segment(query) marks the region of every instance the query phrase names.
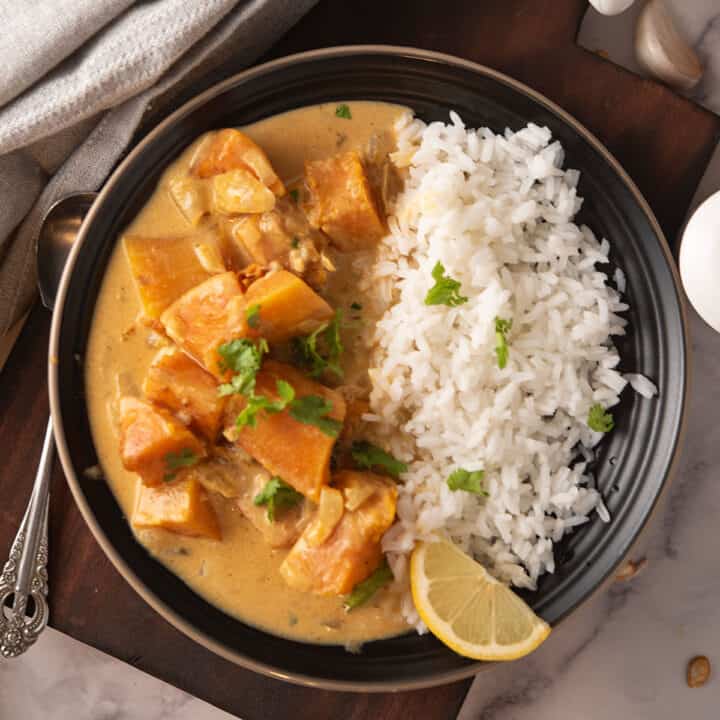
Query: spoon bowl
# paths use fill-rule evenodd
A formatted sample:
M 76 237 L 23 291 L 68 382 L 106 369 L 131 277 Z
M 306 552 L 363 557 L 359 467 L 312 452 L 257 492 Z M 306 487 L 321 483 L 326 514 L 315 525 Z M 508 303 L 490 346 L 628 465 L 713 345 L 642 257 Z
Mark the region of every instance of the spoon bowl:
M 45 307 L 52 310 L 54 306 L 57 292 L 68 254 L 78 234 L 84 218 L 95 199 L 98 193 L 86 192 L 78 192 L 64 197 L 55 202 L 47 212 L 41 226 L 37 243 L 37 267 L 38 285 L 42 301 Z

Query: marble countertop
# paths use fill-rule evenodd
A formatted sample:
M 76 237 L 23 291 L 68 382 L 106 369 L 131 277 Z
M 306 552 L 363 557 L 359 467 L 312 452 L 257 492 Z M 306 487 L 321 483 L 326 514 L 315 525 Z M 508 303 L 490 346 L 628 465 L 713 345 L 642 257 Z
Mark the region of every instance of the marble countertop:
M 528 658 L 477 676 L 458 720 L 618 720 L 633 719 L 674 720 L 678 717 L 709 720 L 720 716 L 720 577 L 716 572 L 718 539 L 715 531 L 720 517 L 720 487 L 716 469 L 720 464 L 720 337 L 691 312 L 690 325 L 693 353 L 689 419 L 683 453 L 676 477 L 630 557 L 647 560 L 642 570 L 631 581 L 611 583 L 556 630 L 551 640 Z M 48 630 L 28 655 L 14 661 L 0 661 L 0 720 L 86 720 L 223 720 L 231 716 L 183 692 L 53 630 Z M 717 0 L 667 0 L 677 17 L 680 26 L 702 58 L 707 71 L 701 84 L 690 96 L 720 114 L 720 8 Z M 579 40 L 587 49 L 603 51 L 614 61 L 638 72 L 631 47 L 636 7 L 621 16 L 605 18 L 590 10 L 584 21 Z M 684 678 L 687 661 L 696 654 L 707 655 L 715 665 L 715 675 L 702 689 L 688 689 Z M 696 195 L 694 206 L 720 187 L 720 147 Z

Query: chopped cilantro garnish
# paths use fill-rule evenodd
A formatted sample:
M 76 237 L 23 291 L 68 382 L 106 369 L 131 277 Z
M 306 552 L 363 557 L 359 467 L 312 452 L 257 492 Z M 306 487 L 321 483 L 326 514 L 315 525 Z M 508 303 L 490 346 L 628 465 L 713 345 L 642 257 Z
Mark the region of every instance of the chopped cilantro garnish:
M 236 424 L 239 427 L 247 426 L 255 428 L 257 424 L 257 413 L 263 411 L 268 414 L 273 414 L 283 411 L 294 400 L 295 396 L 294 390 L 290 384 L 283 380 L 276 380 L 276 389 L 279 396 L 279 400 L 270 400 L 267 396 L 251 394 L 248 398 L 246 406 L 237 417 Z
M 325 434 L 331 437 L 337 437 L 342 427 L 342 423 L 335 419 L 328 417 L 333 408 L 332 403 L 323 397 L 312 395 L 308 395 L 293 400 L 290 404 L 290 415 L 297 421 L 302 423 L 316 426 Z
M 338 105 L 335 110 L 336 117 L 346 119 L 352 119 L 352 114 L 349 106 L 343 103 Z
M 286 405 L 292 402 L 295 398 L 295 392 L 291 385 L 287 382 L 283 380 L 276 380 L 276 386 L 277 392 L 281 399 Z
M 299 246 L 300 242 L 298 238 L 296 237 L 294 237 L 291 242 L 291 246 L 293 249 L 297 249 Z
M 254 497 L 253 502 L 256 506 L 267 505 L 267 517 L 270 522 L 274 522 L 276 510 L 292 507 L 296 505 L 302 501 L 303 495 L 284 482 L 279 477 L 275 476 L 269 480 L 261 491 Z
M 392 581 L 394 577 L 385 557 L 378 568 L 365 580 L 356 585 L 345 601 L 344 605 L 346 610 L 350 611 L 360 606 L 365 603 L 380 589 Z
M 350 306 L 351 308 L 352 309 L 358 311 L 362 310 L 362 306 L 360 303 L 356 302 L 352 302 Z
M 368 469 L 377 468 L 382 468 L 389 475 L 396 478 L 402 473 L 407 471 L 407 465 L 394 457 L 380 448 L 366 441 L 359 441 L 352 444 L 351 455 L 359 467 Z
M 299 199 L 299 189 L 295 188 L 294 188 L 289 191 L 289 194 L 292 199 L 295 203 L 298 203 Z
M 451 473 L 447 480 L 447 484 L 450 490 L 454 491 L 461 490 L 476 494 L 485 495 L 489 495 L 482 486 L 482 482 L 484 477 L 484 471 L 480 470 L 474 471 L 470 471 L 460 468 Z
M 432 271 L 432 276 L 435 281 L 435 285 L 428 291 L 424 301 L 426 305 L 438 305 L 442 304 L 452 307 L 458 306 L 467 302 L 468 298 L 459 294 L 461 283 L 445 275 L 445 269 L 442 263 L 438 261 Z
M 167 472 L 163 477 L 164 481 L 168 482 L 174 479 L 178 471 L 183 468 L 195 465 L 200 459 L 193 451 L 188 448 L 183 448 L 180 452 L 176 453 L 169 452 L 165 456 L 165 460 Z
M 509 350 L 507 340 L 507 333 L 512 329 L 512 320 L 508 320 L 497 317 L 495 319 L 495 330 L 496 344 L 495 351 L 497 358 L 499 368 L 504 369 L 507 364 L 508 354 Z
M 261 338 L 257 343 L 247 338 L 233 340 L 218 347 L 218 352 L 221 358 L 221 370 L 230 370 L 235 373 L 228 383 L 224 383 L 219 386 L 218 391 L 221 396 L 239 393 L 240 394 L 249 395 L 254 392 L 256 376 L 261 367 L 263 355 L 267 353 L 269 348 L 265 339 Z
M 324 433 L 332 437 L 337 437 L 342 427 L 342 423 L 328 416 L 332 411 L 333 407 L 331 402 L 320 396 L 310 395 L 296 398 L 294 389 L 289 383 L 283 380 L 276 380 L 277 400 L 273 400 L 263 395 L 255 395 L 253 391 L 249 396 L 245 407 L 236 418 L 236 426 L 241 427 L 248 426 L 254 428 L 257 424 L 257 416 L 260 411 L 270 415 L 289 409 L 290 415 L 299 422 L 316 426 Z
M 253 329 L 257 329 L 260 321 L 260 312 L 261 306 L 258 304 L 256 304 L 247 309 L 246 314 L 246 318 L 248 326 Z
M 611 431 L 614 427 L 614 420 L 612 414 L 606 412 L 601 404 L 594 404 L 590 409 L 587 424 L 594 431 L 604 433 Z
M 295 354 L 299 363 L 306 368 L 312 377 L 319 377 L 328 369 L 341 379 L 344 373 L 338 361 L 344 350 L 340 335 L 340 324 L 342 320 L 342 311 L 338 308 L 332 321 L 322 325 L 316 330 L 305 338 L 295 338 L 294 343 Z

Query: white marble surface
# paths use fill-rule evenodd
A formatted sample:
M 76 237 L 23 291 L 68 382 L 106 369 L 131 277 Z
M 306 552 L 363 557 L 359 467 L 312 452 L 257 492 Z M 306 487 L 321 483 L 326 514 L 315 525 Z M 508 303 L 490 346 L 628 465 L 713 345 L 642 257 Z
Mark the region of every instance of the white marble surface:
M 232 720 L 232 716 L 157 679 L 54 630 L 48 629 L 41 636 L 36 645 L 23 656 L 11 661 L 0 661 L 0 720 Z
M 674 484 L 633 554 L 649 560 L 644 570 L 631 582 L 614 585 L 597 595 L 562 626 L 546 644 L 531 657 L 477 677 L 459 720 L 631 720 L 649 718 L 656 720 L 713 720 L 720 717 L 720 575 L 717 571 L 717 549 L 720 539 L 720 485 L 716 468 L 720 461 L 720 338 L 693 314 L 691 320 L 694 378 L 690 402 L 690 418 L 683 459 Z M 106 655 L 50 630 L 27 655 L 15 661 L 0 661 L 0 720 L 223 720 L 231 716 Z M 720 0 L 668 0 L 689 40 L 695 45 L 708 69 L 704 80 L 691 96 L 720 113 Z M 590 11 L 581 31 L 581 43 L 590 49 L 605 51 L 613 61 L 637 71 L 632 52 L 632 37 L 637 6 L 619 17 L 606 18 Z M 686 661 L 695 654 L 706 654 L 716 666 L 716 674 L 703 689 L 689 690 L 684 680 Z M 696 203 L 720 187 L 720 148 L 696 195 Z

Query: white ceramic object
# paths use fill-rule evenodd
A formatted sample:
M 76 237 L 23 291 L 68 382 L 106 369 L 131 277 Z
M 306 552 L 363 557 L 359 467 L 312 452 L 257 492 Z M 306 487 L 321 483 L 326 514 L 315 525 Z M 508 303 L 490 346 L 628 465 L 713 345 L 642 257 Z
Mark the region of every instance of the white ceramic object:
M 714 329 L 720 333 L 720 192 L 716 192 L 701 204 L 689 220 L 683 234 L 679 260 L 680 273 L 685 291 L 696 312 Z
M 592 6 L 601 14 L 610 16 L 620 14 L 629 8 L 634 2 L 634 0 L 589 0 Z
M 649 0 L 643 9 L 638 19 L 635 36 L 635 52 L 637 60 L 647 72 L 673 87 L 683 90 L 690 90 L 699 82 L 703 74 L 703 68 L 696 54 L 677 29 L 670 13 L 661 0 Z

